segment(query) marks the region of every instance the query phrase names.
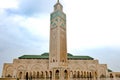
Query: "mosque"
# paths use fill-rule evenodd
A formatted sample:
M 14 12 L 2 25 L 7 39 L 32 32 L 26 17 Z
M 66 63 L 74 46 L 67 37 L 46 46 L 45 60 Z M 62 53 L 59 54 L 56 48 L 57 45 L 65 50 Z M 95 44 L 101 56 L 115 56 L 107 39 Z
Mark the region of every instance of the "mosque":
M 69 53 L 67 53 L 66 27 L 66 15 L 63 11 L 63 7 L 59 1 L 60 0 L 58 0 L 56 4 L 54 6 L 54 10 L 50 15 L 50 40 L 49 53 L 44 53 L 40 55 L 23 55 L 13 60 L 13 63 L 4 63 L 2 75 L 3 78 L 9 77 L 23 79 L 29 80 L 32 79 L 32 80 L 37 79 L 37 80 L 42 79 L 50 79 L 54 80 L 58 79 L 62 80 L 66 79 L 68 80 L 72 78 L 95 78 L 93 79 L 109 77 L 114 77 L 114 76 L 111 71 L 110 73 L 107 67 L 107 64 L 100 64 L 99 61 L 89 56 L 76 56 Z

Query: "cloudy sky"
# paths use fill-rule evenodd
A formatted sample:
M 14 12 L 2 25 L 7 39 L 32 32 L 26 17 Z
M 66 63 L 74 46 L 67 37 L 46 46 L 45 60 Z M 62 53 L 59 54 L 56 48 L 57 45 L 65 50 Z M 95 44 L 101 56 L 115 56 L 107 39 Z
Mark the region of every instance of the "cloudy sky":
M 67 46 L 68 52 L 73 54 L 76 55 L 88 55 L 96 59 L 99 59 L 99 62 L 103 64 L 108 64 L 108 68 L 112 69 L 114 71 L 120 71 L 120 62 L 119 64 L 120 58 L 120 6 L 120 0 L 60 0 L 61 3 L 64 7 L 64 12 L 66 13 L 67 17 Z M 3 65 L 3 63 L 12 63 L 13 59 L 23 55 L 26 54 L 33 54 L 38 55 L 49 51 L 49 40 L 50 18 L 50 14 L 53 10 L 53 6 L 56 2 L 56 0 L 0 0 L 0 74 L 1 76 Z

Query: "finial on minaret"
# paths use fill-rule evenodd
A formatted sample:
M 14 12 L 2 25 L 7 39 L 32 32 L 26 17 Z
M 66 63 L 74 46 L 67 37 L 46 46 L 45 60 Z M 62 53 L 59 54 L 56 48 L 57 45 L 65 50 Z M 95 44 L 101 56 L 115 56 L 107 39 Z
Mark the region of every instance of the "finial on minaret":
M 59 0 L 57 0 L 57 3 L 59 3 Z
M 61 0 L 57 0 L 57 2 L 54 6 L 54 11 L 59 10 L 63 11 L 62 10 L 63 6 L 61 5 L 59 1 Z

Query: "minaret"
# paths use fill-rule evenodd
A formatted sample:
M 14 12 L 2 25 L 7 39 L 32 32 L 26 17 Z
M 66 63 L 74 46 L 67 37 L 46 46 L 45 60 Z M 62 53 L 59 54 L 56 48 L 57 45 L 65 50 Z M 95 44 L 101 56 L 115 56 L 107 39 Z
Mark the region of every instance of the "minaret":
M 50 49 L 49 53 L 50 51 L 49 58 L 49 68 L 51 69 L 55 67 L 63 67 L 67 66 L 67 52 L 66 37 L 66 15 L 63 11 L 63 7 L 60 3 L 59 0 L 58 0 L 56 4 L 54 6 L 54 11 L 51 13 L 50 18 L 50 47 L 49 51 Z

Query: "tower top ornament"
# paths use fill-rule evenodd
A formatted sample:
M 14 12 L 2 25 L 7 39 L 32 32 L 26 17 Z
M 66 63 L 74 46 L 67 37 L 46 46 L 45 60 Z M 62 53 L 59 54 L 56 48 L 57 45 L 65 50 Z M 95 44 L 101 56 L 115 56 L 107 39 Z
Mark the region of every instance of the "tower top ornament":
M 57 0 L 57 3 L 59 3 L 59 0 Z

